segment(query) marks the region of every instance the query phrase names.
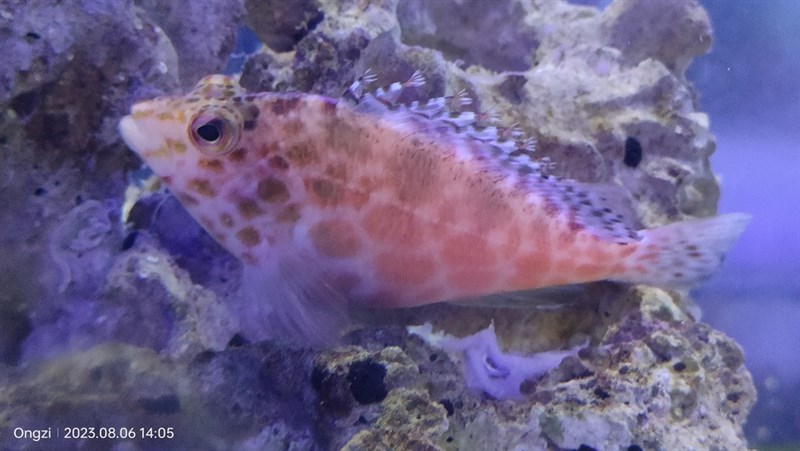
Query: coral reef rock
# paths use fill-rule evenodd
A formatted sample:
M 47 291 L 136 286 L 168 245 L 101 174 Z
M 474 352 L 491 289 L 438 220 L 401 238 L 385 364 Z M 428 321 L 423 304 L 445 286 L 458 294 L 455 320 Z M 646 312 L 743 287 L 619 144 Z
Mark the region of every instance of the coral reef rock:
M 175 439 L 160 442 L 178 450 L 227 442 L 223 448 L 263 449 L 264 445 L 281 449 L 520 449 L 697 449 L 744 449 L 741 426 L 756 396 L 739 347 L 726 336 L 692 320 L 667 292 L 639 287 L 613 304 L 593 306 L 606 319 L 591 329 L 592 344 L 545 375 L 521 383 L 522 398 L 514 401 L 495 400 L 467 387 L 459 367 L 448 354 L 429 345 L 397 325 L 354 330 L 346 338 L 352 344 L 321 351 L 278 343 L 232 343 L 226 350 L 198 352 L 191 360 L 157 355 L 154 351 L 125 345 L 99 345 L 83 353 L 16 370 L 4 377 L 0 395 L 0 428 L 22 425 L 29 428 L 65 427 L 78 421 L 63 412 L 80 412 L 79 421 L 111 427 L 157 423 L 174 429 Z M 12 447 L 16 442 L 7 437 L 2 445 Z M 146 437 L 129 441 L 144 445 Z

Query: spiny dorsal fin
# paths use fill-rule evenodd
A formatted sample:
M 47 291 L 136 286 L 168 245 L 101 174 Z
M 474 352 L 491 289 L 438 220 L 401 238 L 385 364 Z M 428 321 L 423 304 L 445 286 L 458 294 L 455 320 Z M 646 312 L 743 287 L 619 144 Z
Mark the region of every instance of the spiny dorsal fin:
M 451 96 L 439 97 L 402 104 L 397 101 L 407 88 L 424 86 L 425 79 L 421 72 L 415 71 L 407 81 L 393 83 L 370 92 L 367 88 L 377 78 L 368 71 L 356 80 L 347 91 L 347 97 L 359 104 L 368 96 L 377 100 L 389 110 L 403 110 L 436 122 L 449 125 L 455 132 L 476 140 L 495 146 L 501 154 L 506 153 L 514 155 L 534 152 L 536 142 L 535 138 L 526 136 L 518 124 L 507 126 L 498 125 L 496 108 L 492 107 L 482 112 L 466 110 L 475 102 L 464 89 Z
M 372 73 L 369 67 L 365 72 L 352 83 L 345 92 L 343 96 L 345 98 L 358 104 L 364 97 L 370 84 L 374 83 L 377 79 L 377 75 Z

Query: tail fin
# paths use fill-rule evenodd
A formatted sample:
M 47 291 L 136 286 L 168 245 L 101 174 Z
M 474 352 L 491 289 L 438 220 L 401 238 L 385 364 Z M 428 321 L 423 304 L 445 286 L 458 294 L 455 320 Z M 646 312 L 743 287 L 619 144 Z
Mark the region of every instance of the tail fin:
M 745 214 L 735 213 L 708 218 L 684 221 L 641 231 L 642 239 L 637 245 L 637 249 L 627 260 L 628 270 L 617 281 L 647 284 L 661 287 L 682 289 L 689 288 L 710 277 L 717 269 L 724 259 L 724 255 L 745 229 L 751 218 Z

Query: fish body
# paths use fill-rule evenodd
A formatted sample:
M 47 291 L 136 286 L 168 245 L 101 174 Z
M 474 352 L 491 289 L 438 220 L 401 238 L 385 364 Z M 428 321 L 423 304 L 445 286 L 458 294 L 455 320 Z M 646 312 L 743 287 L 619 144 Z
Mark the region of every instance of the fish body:
M 246 93 L 229 77 L 215 75 L 204 78 L 194 91 L 183 97 L 160 98 L 136 104 L 119 125 L 124 139 L 165 182 L 186 208 L 218 242 L 242 261 L 249 271 L 282 288 L 270 291 L 271 302 L 312 306 L 344 302 L 366 306 L 402 307 L 559 285 L 608 280 L 676 287 L 690 286 L 714 273 L 724 253 L 743 230 L 749 217 L 737 214 L 683 222 L 648 230 L 632 231 L 603 196 L 578 183 L 548 175 L 531 155 L 530 144 L 516 130 L 483 123 L 478 114 L 450 109 L 456 96 L 406 105 L 393 103 L 397 92 L 420 79 L 364 95 L 356 82 L 347 100 L 300 93 Z

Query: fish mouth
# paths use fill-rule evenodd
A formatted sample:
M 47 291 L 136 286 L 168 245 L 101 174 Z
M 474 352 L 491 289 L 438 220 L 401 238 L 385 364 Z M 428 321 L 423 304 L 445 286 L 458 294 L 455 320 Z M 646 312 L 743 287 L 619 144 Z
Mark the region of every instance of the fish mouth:
M 128 147 L 129 147 L 141 156 L 158 149 L 161 143 L 159 137 L 141 128 L 137 122 L 131 115 L 127 115 L 120 120 L 118 128 L 121 135 Z

